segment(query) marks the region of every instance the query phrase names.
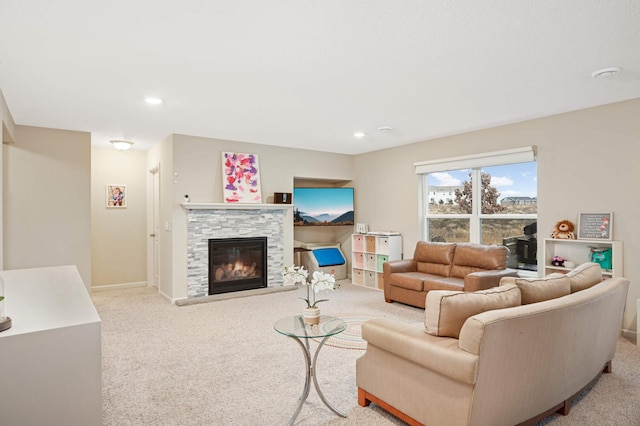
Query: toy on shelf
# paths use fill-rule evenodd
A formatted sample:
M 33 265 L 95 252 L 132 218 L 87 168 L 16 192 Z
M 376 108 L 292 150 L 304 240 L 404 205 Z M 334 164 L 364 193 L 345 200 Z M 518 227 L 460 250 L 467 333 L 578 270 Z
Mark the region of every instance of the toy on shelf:
M 556 223 L 555 228 L 551 234 L 551 238 L 558 239 L 576 239 L 574 231 L 575 227 L 571 221 L 567 220 L 562 220 Z
M 565 260 L 563 257 L 559 256 L 553 256 L 551 263 L 553 266 L 560 267 L 564 267 Z

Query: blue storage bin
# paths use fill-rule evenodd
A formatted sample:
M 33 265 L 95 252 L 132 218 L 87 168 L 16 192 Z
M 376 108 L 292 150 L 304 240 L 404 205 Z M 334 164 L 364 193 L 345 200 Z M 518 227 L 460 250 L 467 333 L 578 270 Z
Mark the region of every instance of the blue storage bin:
M 338 248 L 321 248 L 319 249 L 312 249 L 313 254 L 317 260 L 318 266 L 322 267 L 331 266 L 342 265 L 346 262 L 342 254 Z

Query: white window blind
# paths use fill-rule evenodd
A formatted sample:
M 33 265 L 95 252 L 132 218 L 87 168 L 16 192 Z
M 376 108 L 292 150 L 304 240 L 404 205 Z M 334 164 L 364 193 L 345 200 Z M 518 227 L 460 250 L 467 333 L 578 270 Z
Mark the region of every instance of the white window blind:
M 531 162 L 536 160 L 536 146 L 530 146 L 521 148 L 457 157 L 419 162 L 414 163 L 416 174 L 426 174 L 436 172 L 441 172 L 451 170 L 459 170 L 502 165 L 526 162 Z

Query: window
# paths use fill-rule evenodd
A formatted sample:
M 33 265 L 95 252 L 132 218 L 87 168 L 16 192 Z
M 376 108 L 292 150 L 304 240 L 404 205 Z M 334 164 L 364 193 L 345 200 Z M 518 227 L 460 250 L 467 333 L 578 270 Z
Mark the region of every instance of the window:
M 468 242 L 506 245 L 510 250 L 508 267 L 536 271 L 537 175 L 537 168 L 533 148 L 475 156 L 416 164 L 416 171 L 421 179 L 420 200 L 429 200 L 421 206 L 424 220 L 421 239 L 430 241 L 451 242 Z

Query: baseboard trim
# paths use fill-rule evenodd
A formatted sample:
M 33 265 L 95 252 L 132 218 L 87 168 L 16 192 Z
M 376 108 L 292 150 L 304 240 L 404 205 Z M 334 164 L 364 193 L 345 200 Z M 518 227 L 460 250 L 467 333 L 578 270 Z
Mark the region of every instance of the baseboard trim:
M 638 335 L 637 331 L 635 331 L 627 329 L 622 329 L 622 337 L 632 342 L 636 343 L 636 345 L 640 347 L 640 343 L 638 341 Z
M 95 286 L 91 286 L 91 291 L 102 291 L 131 288 L 143 287 L 147 286 L 147 282 L 134 282 L 130 283 L 114 284 Z
M 173 299 L 158 289 L 158 293 L 161 297 L 167 301 L 172 304 L 175 304 L 175 299 Z

